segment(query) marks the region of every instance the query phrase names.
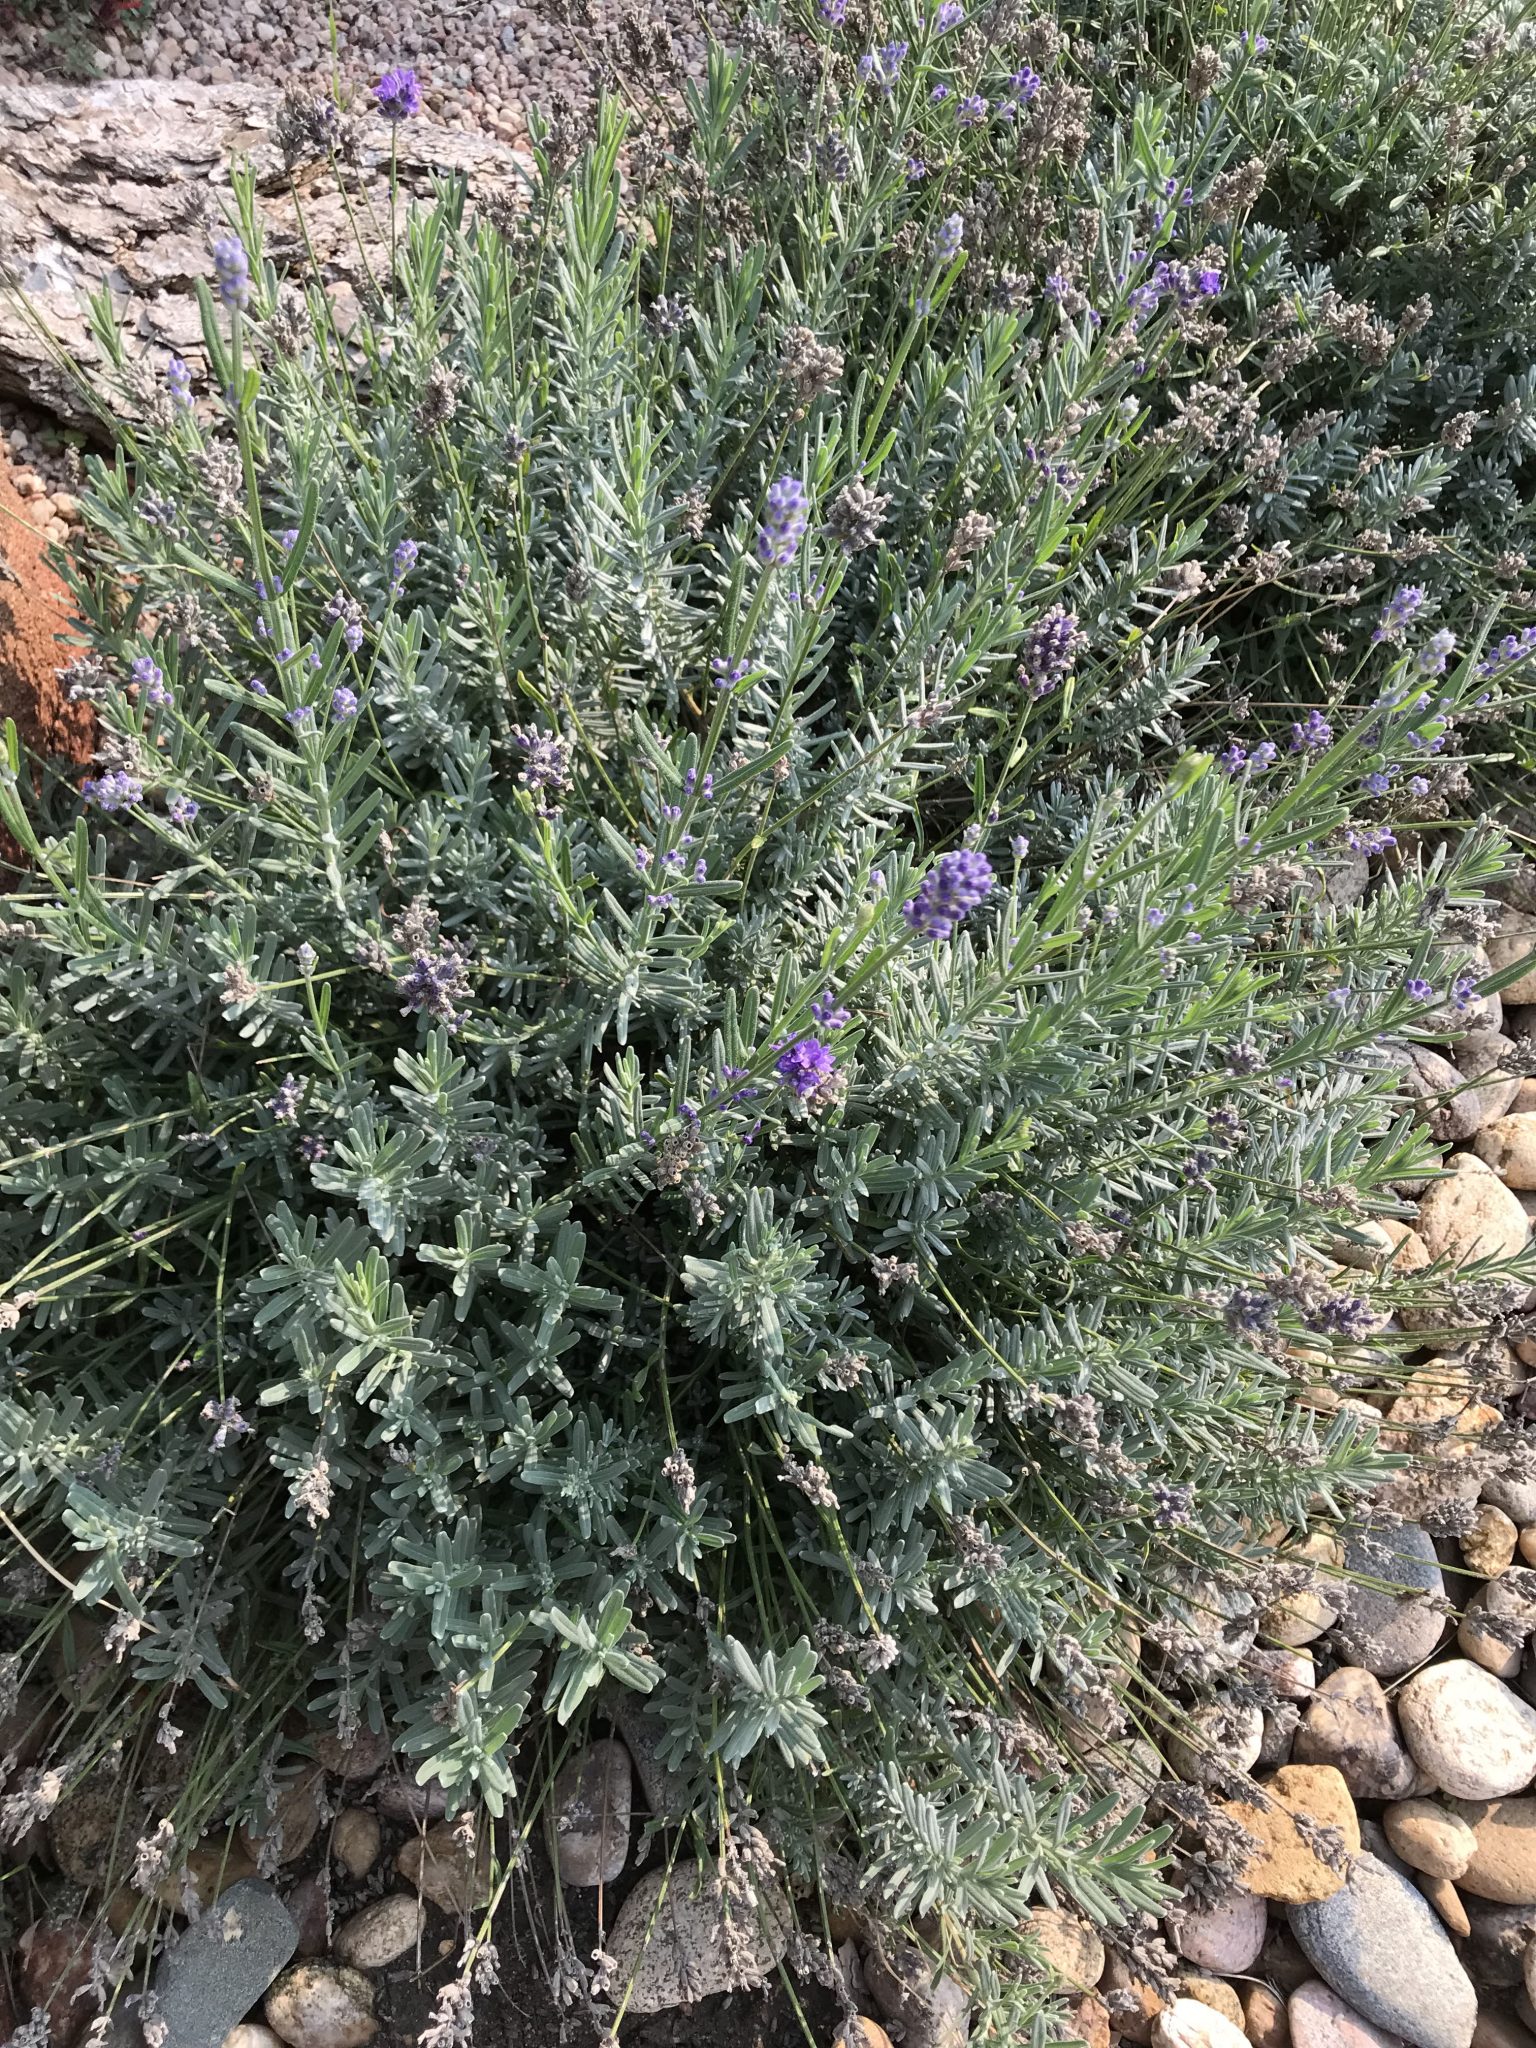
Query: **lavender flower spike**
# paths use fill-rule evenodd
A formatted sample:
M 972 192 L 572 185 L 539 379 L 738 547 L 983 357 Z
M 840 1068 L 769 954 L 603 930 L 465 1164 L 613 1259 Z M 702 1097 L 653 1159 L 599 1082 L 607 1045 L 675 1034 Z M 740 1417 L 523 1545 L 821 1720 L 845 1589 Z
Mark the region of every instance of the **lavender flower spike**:
M 372 91 L 380 111 L 387 119 L 396 122 L 419 114 L 422 106 L 422 93 L 415 71 L 408 67 L 393 67 L 383 74 Z

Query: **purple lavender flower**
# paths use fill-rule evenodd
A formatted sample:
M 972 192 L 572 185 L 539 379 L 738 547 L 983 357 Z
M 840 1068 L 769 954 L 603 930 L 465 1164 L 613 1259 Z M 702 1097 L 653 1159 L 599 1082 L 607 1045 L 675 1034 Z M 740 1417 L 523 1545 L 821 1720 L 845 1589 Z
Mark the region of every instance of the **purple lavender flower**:
M 174 355 L 168 359 L 166 371 L 166 383 L 173 402 L 184 409 L 192 406 L 192 381 L 190 368 L 184 360 Z
M 297 1122 L 303 1089 L 302 1084 L 294 1074 L 290 1072 L 285 1074 L 284 1079 L 272 1097 L 267 1100 L 266 1107 L 278 1123 L 293 1124 Z
M 800 480 L 787 474 L 771 486 L 767 494 L 763 523 L 757 537 L 756 550 L 759 561 L 770 567 L 787 567 L 793 560 L 809 521 L 809 500 Z
M 525 762 L 517 779 L 533 794 L 540 808 L 546 808 L 550 797 L 557 797 L 570 787 L 569 749 L 564 741 L 535 727 L 518 726 L 511 729 L 510 736 L 523 753 Z
M 1213 267 L 1203 267 L 1197 273 L 1197 281 L 1199 292 L 1205 296 L 1217 296 L 1222 288 L 1222 276 L 1220 271 Z
M 1223 1319 L 1228 1330 L 1234 1335 L 1256 1335 L 1274 1330 L 1278 1308 L 1271 1296 L 1261 1290 L 1240 1285 L 1234 1289 L 1223 1310 Z
M 253 676 L 248 681 L 247 687 L 256 696 L 265 698 L 270 696 L 270 691 L 268 686 L 262 678 Z
M 288 710 L 285 714 L 286 721 L 297 731 L 304 732 L 312 730 L 314 725 L 314 715 L 313 708 L 306 704 L 300 704 Z
M 1450 999 L 1454 1010 L 1463 1013 L 1471 1007 L 1477 996 L 1477 978 L 1469 974 L 1462 974 L 1455 979 L 1450 990 Z
M 278 537 L 279 546 L 283 549 L 284 553 L 291 553 L 299 537 L 299 528 L 290 528 L 282 531 Z
M 877 50 L 867 53 L 858 60 L 857 73 L 863 83 L 876 85 L 884 93 L 889 94 L 910 46 L 906 40 L 893 40 Z
M 1456 645 L 1455 635 L 1450 629 L 1442 628 L 1432 635 L 1421 650 L 1417 658 L 1417 667 L 1420 673 L 1427 676 L 1443 674 Z
M 972 127 L 983 123 L 987 116 L 989 104 L 985 97 L 973 94 L 961 99 L 957 109 L 957 123 L 963 127 Z
M 1424 1004 L 1432 1001 L 1435 993 L 1432 984 L 1422 977 L 1415 976 L 1405 979 L 1403 986 L 1404 991 L 1415 1003 Z
M 1216 757 L 1217 764 L 1230 776 L 1235 776 L 1243 772 L 1249 764 L 1249 758 L 1246 746 L 1234 737 L 1229 740 L 1224 748 Z
M 920 158 L 912 156 L 907 159 L 906 178 L 909 183 L 917 183 L 927 176 L 927 167 L 925 162 Z
M 1313 753 L 1323 750 L 1333 741 L 1332 727 L 1319 709 L 1313 707 L 1304 720 L 1292 723 L 1290 752 L 1295 753 Z
M 315 1134 L 305 1134 L 298 1139 L 297 1149 L 301 1158 L 307 1163 L 317 1163 L 325 1159 L 329 1154 L 330 1147 L 323 1138 Z
M 1228 1071 L 1234 1075 L 1245 1076 L 1255 1072 L 1262 1066 L 1262 1052 L 1253 1042 L 1244 1040 L 1235 1042 L 1226 1049 L 1224 1061 Z
M 372 91 L 381 113 L 388 119 L 396 122 L 419 114 L 422 104 L 421 89 L 415 71 L 408 67 L 396 67 L 385 71 Z
M 1024 104 L 1030 104 L 1039 93 L 1042 83 L 1041 77 L 1026 63 L 1010 76 L 1009 89 L 1018 101 Z
M 711 662 L 712 686 L 716 689 L 733 688 L 747 676 L 749 665 L 745 659 L 733 660 L 725 656 L 715 656 Z
M 903 906 L 903 915 L 911 929 L 921 937 L 936 941 L 950 938 L 958 924 L 991 893 L 995 874 L 987 857 L 974 849 L 958 849 L 942 855 L 925 877 L 916 895 Z
M 1378 625 L 1372 634 L 1372 644 L 1397 641 L 1412 622 L 1425 603 L 1425 592 L 1421 586 L 1405 585 L 1397 590 L 1382 611 Z
M 811 1002 L 812 1016 L 824 1027 L 835 1031 L 849 1024 L 851 1013 L 837 1002 L 829 989 Z
M 250 298 L 249 259 L 241 241 L 235 235 L 217 238 L 212 247 L 215 293 L 229 310 L 242 310 L 248 306 Z
M 1390 792 L 1392 778 L 1389 772 L 1377 770 L 1370 773 L 1363 778 L 1361 788 L 1365 796 L 1380 797 Z
M 167 816 L 172 823 L 180 827 L 188 827 L 193 823 L 199 814 L 200 807 L 194 799 L 184 794 L 178 794 L 169 801 L 167 808 Z
M 938 34 L 943 34 L 959 25 L 965 19 L 965 10 L 961 0 L 942 0 L 935 19 L 935 29 Z
M 947 217 L 941 224 L 935 235 L 932 247 L 932 259 L 935 264 L 942 267 L 953 261 L 962 251 L 965 224 L 963 216 L 956 213 Z
M 85 800 L 105 812 L 113 812 L 142 803 L 145 787 L 140 779 L 120 770 L 115 770 L 99 778 L 88 778 L 81 784 L 81 793 Z
M 835 1054 L 814 1037 L 809 1037 L 784 1050 L 775 1063 L 775 1070 L 787 1086 L 803 1101 L 822 1087 L 832 1078 L 836 1065 Z
M 1151 1489 L 1153 1508 L 1152 1520 L 1155 1528 L 1170 1529 L 1188 1525 L 1193 1517 L 1194 1491 L 1193 1486 L 1156 1483 Z
M 202 1420 L 215 1422 L 216 1426 L 209 1448 L 214 1452 L 222 1451 L 231 1437 L 237 1440 L 252 1433 L 251 1425 L 242 1418 L 238 1398 L 227 1396 L 220 1400 L 208 1399 L 200 1412 Z
M 844 25 L 847 9 L 847 0 L 818 0 L 818 12 L 823 22 L 830 27 L 839 28 Z
M 949 98 L 950 88 L 948 84 L 941 81 L 932 87 L 930 97 L 932 101 L 940 103 Z
M 307 978 L 313 974 L 318 961 L 318 955 L 315 948 L 307 941 L 303 941 L 296 950 L 296 960 L 302 974 Z
M 343 684 L 335 687 L 331 698 L 330 711 L 333 721 L 340 723 L 349 721 L 357 716 L 359 708 L 359 700 L 355 691 Z
M 394 549 L 391 562 L 392 572 L 392 588 L 398 591 L 406 577 L 416 564 L 419 554 L 419 544 L 413 539 L 407 538 L 401 540 Z
M 1491 678 L 1503 669 L 1522 661 L 1536 651 L 1536 625 L 1526 627 L 1520 634 L 1507 634 L 1491 654 L 1478 664 L 1476 673 L 1480 680 Z
M 397 992 L 403 997 L 402 1014 L 420 1013 L 432 1016 L 452 1030 L 464 1021 L 467 1011 L 457 1007 L 471 993 L 465 956 L 450 944 L 438 952 L 420 951 L 413 956 L 410 970 L 396 981 Z
M 1018 682 L 1028 686 L 1032 697 L 1038 699 L 1056 690 L 1070 674 L 1084 637 L 1079 631 L 1077 616 L 1058 605 L 1050 608 L 1030 630 L 1016 674 Z
M 1261 771 L 1272 766 L 1278 758 L 1278 747 L 1274 742 L 1265 740 L 1252 750 L 1249 757 L 1249 765 L 1252 770 Z

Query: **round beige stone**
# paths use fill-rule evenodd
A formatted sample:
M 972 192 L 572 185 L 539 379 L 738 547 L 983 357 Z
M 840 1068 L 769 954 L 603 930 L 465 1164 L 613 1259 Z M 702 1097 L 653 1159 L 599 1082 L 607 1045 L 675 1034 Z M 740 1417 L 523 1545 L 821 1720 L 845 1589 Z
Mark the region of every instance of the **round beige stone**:
M 1470 1864 L 1476 1847 L 1472 1826 L 1458 1814 L 1431 1799 L 1415 1798 L 1386 1806 L 1383 1815 L 1383 1827 L 1392 1850 L 1416 1871 L 1453 1880 L 1458 1879 Z
M 1474 1524 L 1459 1540 L 1462 1556 L 1469 1569 L 1484 1579 L 1496 1578 L 1508 1569 L 1513 1560 L 1518 1540 L 1516 1523 L 1501 1509 L 1485 1501 L 1479 1506 Z

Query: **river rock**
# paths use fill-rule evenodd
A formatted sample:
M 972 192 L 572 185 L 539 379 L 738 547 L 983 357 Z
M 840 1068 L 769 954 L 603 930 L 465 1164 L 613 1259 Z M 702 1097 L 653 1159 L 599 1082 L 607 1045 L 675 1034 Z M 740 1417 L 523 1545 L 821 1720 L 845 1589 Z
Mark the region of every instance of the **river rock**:
M 1312 1656 L 1304 1649 L 1275 1648 L 1256 1645 L 1244 1659 L 1244 1670 L 1271 1688 L 1281 1699 L 1299 1702 L 1309 1699 L 1316 1686 L 1316 1665 Z
M 1459 1539 L 1463 1559 L 1469 1570 L 1485 1580 L 1500 1576 L 1512 1564 L 1518 1541 L 1518 1527 L 1508 1514 L 1490 1502 L 1480 1503 L 1474 1523 Z
M 1219 1978 L 1197 1974 L 1187 1974 L 1178 1979 L 1178 1995 L 1205 2005 L 1241 2029 L 1243 2018 L 1241 2004 L 1234 1987 Z
M 1081 1990 L 1092 1990 L 1098 1983 L 1104 1969 L 1105 1949 L 1098 1935 L 1087 1923 L 1065 1910 L 1033 1907 L 1021 1930 L 1038 1950 L 1053 1979 Z
M 1292 2048 L 1401 2048 L 1396 2036 L 1389 2035 L 1350 2009 L 1335 1991 L 1315 1977 L 1290 1995 L 1288 2018 Z
M 372 1985 L 356 1968 L 321 1959 L 297 1964 L 282 1976 L 267 1994 L 264 2009 L 268 2023 L 290 2048 L 366 2048 L 378 2030 Z
M 1481 1490 L 1481 1499 L 1501 1509 L 1521 1529 L 1536 1523 L 1536 1480 L 1495 1475 L 1485 1480 Z
M 1258 1846 L 1242 1870 L 1243 1888 L 1261 1897 L 1287 1903 L 1324 1900 L 1344 1886 L 1343 1866 L 1349 1854 L 1359 1850 L 1360 1836 L 1352 1800 L 1342 1775 L 1332 1766 L 1287 1765 L 1244 1799 L 1227 1803 L 1222 1810 L 1253 1836 Z M 1326 1860 L 1297 1826 L 1297 1813 L 1307 1816 L 1309 1830 L 1317 1825 L 1336 1831 L 1340 1852 L 1337 1860 Z
M 1177 1952 L 1198 1967 L 1224 1976 L 1240 1974 L 1250 1969 L 1263 1949 L 1267 1928 L 1267 1914 L 1264 1900 L 1252 1893 L 1232 1891 L 1214 1905 L 1195 1911 L 1183 1911 L 1170 1916 L 1170 1929 Z
M 1473 1151 L 1490 1166 L 1507 1188 L 1525 1190 L 1536 1189 L 1536 1113 L 1510 1113 L 1495 1118 L 1476 1131 L 1472 1138 Z
M 391 1743 L 388 1734 L 363 1727 L 346 1743 L 334 1730 L 327 1730 L 312 1739 L 311 1748 L 315 1759 L 325 1770 L 346 1780 L 373 1778 L 388 1763 L 391 1753 Z
M 609 1883 L 621 1873 L 628 1856 L 631 1809 L 631 1763 L 623 1744 L 612 1740 L 593 1741 L 563 1766 L 556 1779 L 553 1800 L 558 1876 L 561 1884 L 588 1887 Z
M 1334 1636 L 1345 1659 L 1380 1678 L 1397 1676 L 1421 1662 L 1438 1645 L 1445 1623 L 1434 1602 L 1443 1599 L 1444 1585 L 1432 1538 L 1422 1529 L 1412 1524 L 1384 1530 L 1352 1530 L 1344 1540 L 1344 1569 L 1358 1577 L 1340 1582 L 1334 1596 L 1341 1612 Z
M 1100 1989 L 1111 2015 L 1112 2026 L 1122 2041 L 1134 2044 L 1134 2048 L 1149 2048 L 1153 2024 L 1168 2003 L 1156 1987 L 1133 1974 L 1120 1954 L 1112 1949 L 1107 1956 Z
M 295 1862 L 304 1854 L 317 1832 L 324 1814 L 324 1774 L 319 1765 L 309 1765 L 279 1787 L 274 1808 L 240 1830 L 239 1841 L 253 1860 L 260 1861 L 264 1850 L 279 1866 Z M 271 1868 L 270 1860 L 261 1867 Z
M 162 1955 L 155 1972 L 156 2016 L 169 2030 L 162 2048 L 217 2048 L 260 1999 L 294 1953 L 299 1933 L 285 1905 L 271 1886 L 257 1879 L 246 1879 L 227 1889 Z
M 842 2025 L 833 2037 L 832 2048 L 893 2048 L 889 2035 L 876 2021 L 860 2015 L 856 2015 Z
M 1197 2000 L 1181 1997 L 1156 2017 L 1151 2030 L 1152 2048 L 1248 2048 L 1247 2040 L 1241 2029 L 1225 2016 Z
M 1519 2021 L 1485 2006 L 1480 2011 L 1477 2026 L 1473 2033 L 1472 2048 L 1536 2048 L 1536 2039 Z
M 1399 1721 L 1409 1750 L 1438 1786 L 1455 1797 L 1474 1800 L 1504 1798 L 1524 1790 L 1536 1774 L 1536 1710 L 1478 1665 L 1463 1659 L 1455 1659 L 1420 1672 L 1406 1682 L 1398 1699 Z
M 1293 1753 L 1297 1764 L 1331 1764 L 1341 1773 L 1354 1799 L 1401 1799 L 1417 1780 L 1416 1765 L 1398 1741 L 1390 1706 L 1378 1680 L 1365 1668 L 1343 1666 L 1317 1687 L 1298 1727 Z
M 454 1917 L 467 1918 L 485 1904 L 491 1893 L 491 1861 L 489 1837 L 482 1829 L 473 1848 L 461 1835 L 460 1824 L 443 1822 L 432 1828 L 424 1837 L 413 1837 L 403 1845 L 396 1859 L 396 1870 L 436 1907 Z
M 692 2003 L 721 1991 L 757 1988 L 784 1955 L 794 1923 L 788 1901 L 763 1887 L 763 1907 L 756 1917 L 737 1914 L 729 1943 L 724 1939 L 721 1902 L 710 1878 L 695 1861 L 646 1872 L 623 1900 L 606 1944 L 619 1985 L 633 1983 L 627 2010 L 640 2015 Z M 896 2011 L 889 2010 L 875 1982 L 907 1992 L 914 2015 L 918 2015 L 926 1980 L 908 1985 L 889 1961 L 877 1972 L 870 1969 L 876 1950 L 865 1957 L 866 1982 L 886 2016 L 905 2020 L 899 1995 L 895 1997 Z
M 230 2030 L 223 2040 L 222 2048 L 280 2048 L 280 2037 L 270 2028 L 259 2023 L 243 2022 Z M 128 2043 L 114 2044 L 114 2048 L 128 2048 Z
M 1302 1647 L 1332 1626 L 1339 1616 L 1332 1595 L 1333 1582 L 1316 1579 L 1271 1605 L 1260 1616 L 1259 1631 L 1269 1643 L 1293 1649 Z M 1304 1561 L 1319 1566 L 1336 1567 L 1342 1563 L 1343 1549 L 1331 1535 L 1320 1531 L 1312 1533 L 1299 1544 L 1287 1546 L 1283 1555 L 1288 1563 Z
M 1267 1984 L 1251 1983 L 1243 1986 L 1242 2001 L 1244 2031 L 1252 2048 L 1290 2048 L 1290 2034 L 1287 2001 L 1279 1992 Z
M 1468 1601 L 1458 1628 L 1458 1643 L 1466 1656 L 1499 1678 L 1511 1681 L 1520 1671 L 1523 1647 L 1536 1624 L 1536 1576 L 1526 1565 L 1510 1568 L 1497 1578 L 1484 1583 Z
M 1479 1030 L 1468 1033 L 1457 1046 L 1455 1064 L 1467 1081 L 1477 1084 L 1464 1089 L 1455 1102 L 1466 1105 L 1457 1121 L 1459 1127 L 1454 1138 L 1446 1130 L 1442 1142 L 1455 1143 L 1518 1106 L 1523 1079 L 1508 1069 L 1517 1062 L 1515 1041 L 1505 1033 Z M 1431 1120 L 1432 1133 L 1440 1136 Z
M 1447 1162 L 1448 1176 L 1431 1184 L 1418 1204 L 1418 1233 L 1433 1258 L 1444 1258 L 1458 1266 L 1469 1261 L 1511 1258 L 1523 1249 L 1529 1238 L 1530 1222 L 1516 1197 L 1475 1154 L 1459 1154 Z
M 1329 1898 L 1290 1908 L 1289 1923 L 1320 1976 L 1361 2016 L 1418 2048 L 1468 2048 L 1477 2012 L 1477 1997 L 1440 1922 L 1414 1886 L 1367 1853 L 1355 1857 L 1346 1884 Z
M 22 2006 L 47 2016 L 49 2048 L 73 2048 L 97 2014 L 96 2001 L 85 1994 L 92 1975 L 95 1930 L 88 1922 L 72 1919 L 43 1919 L 26 1928 L 18 1940 L 18 1977 Z
M 330 1847 L 332 1856 L 355 1881 L 367 1875 L 377 1860 L 382 1846 L 382 1830 L 377 1815 L 361 1807 L 348 1807 L 338 1816 L 332 1831 Z
M 1382 1819 L 1388 1841 L 1404 1863 L 1423 1873 L 1457 1880 L 1466 1869 L 1474 1854 L 1475 1838 L 1471 1825 L 1458 1813 L 1430 1799 L 1414 1798 L 1387 1807 Z
M 1522 961 L 1530 961 L 1528 967 L 1500 991 L 1505 1004 L 1516 1006 L 1536 1003 L 1536 959 L 1530 958 L 1536 950 L 1536 917 L 1529 911 L 1507 904 L 1502 907 L 1498 929 L 1487 940 L 1487 952 L 1493 971 L 1499 972 Z
M 1255 1706 L 1238 1706 L 1223 1700 L 1194 1708 L 1177 1731 L 1170 1734 L 1167 1744 L 1167 1758 L 1175 1773 L 1187 1783 L 1205 1786 L 1220 1782 L 1230 1773 L 1246 1774 L 1259 1758 L 1264 1732 L 1262 1710 Z
M 1476 1985 L 1488 1990 L 1505 1990 L 1522 1984 L 1522 1959 L 1536 1929 L 1536 1908 L 1493 1905 L 1469 1893 L 1465 1902 L 1471 1933 L 1462 1950 L 1465 1967 Z
M 337 1929 L 333 1944 L 334 1954 L 343 1962 L 360 1969 L 381 1969 L 418 1946 L 426 1928 L 426 1910 L 420 1898 L 397 1893 L 386 1896 L 357 1911 Z
M 1470 1921 L 1463 1901 L 1452 1880 L 1421 1873 L 1413 1873 L 1413 1882 L 1433 1908 L 1442 1922 L 1453 1936 L 1464 1938 L 1470 1935 Z
M 1482 1803 L 1462 1802 L 1458 1814 L 1472 1829 L 1474 1850 L 1457 1881 L 1466 1891 L 1501 1904 L 1536 1905 L 1536 1798 L 1511 1797 Z

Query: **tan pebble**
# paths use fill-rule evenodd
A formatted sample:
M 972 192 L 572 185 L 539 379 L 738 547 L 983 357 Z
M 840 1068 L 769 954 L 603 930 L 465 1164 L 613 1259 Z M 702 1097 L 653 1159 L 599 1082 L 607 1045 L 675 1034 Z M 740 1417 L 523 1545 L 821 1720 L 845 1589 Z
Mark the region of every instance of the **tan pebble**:
M 1472 1528 L 1459 1538 L 1462 1556 L 1469 1569 L 1486 1579 L 1498 1576 L 1508 1569 L 1513 1559 L 1518 1539 L 1518 1530 L 1510 1517 L 1499 1508 L 1484 1502 L 1479 1508 Z
M 1071 2001 L 1067 2008 L 1071 2030 L 1088 2048 L 1111 2048 L 1112 2037 L 1110 2016 L 1107 2008 L 1100 1999 L 1092 1995 L 1083 1995 Z
M 364 1808 L 349 1807 L 338 1816 L 331 1835 L 331 1855 L 355 1880 L 364 1877 L 379 1857 L 382 1839 L 382 1830 L 377 1816 Z
M 1471 1929 L 1465 1907 L 1452 1880 L 1420 1872 L 1415 1874 L 1415 1882 L 1441 1919 L 1454 1935 L 1464 1938 L 1470 1935 Z
M 1469 2048 L 1536 2048 L 1536 2038 L 1517 2020 L 1484 2005 L 1480 2011 Z
M 1099 1989 L 1104 1992 L 1129 1992 L 1136 2003 L 1128 2012 L 1115 2009 L 1115 2026 L 1121 2040 L 1134 2044 L 1134 2048 L 1150 2048 L 1153 2023 L 1165 2008 L 1164 2001 L 1150 1984 L 1133 1977 L 1120 1955 L 1110 1952 Z
M 1477 1842 L 1472 1826 L 1460 1815 L 1431 1799 L 1415 1798 L 1387 1806 L 1383 1814 L 1383 1826 L 1390 1848 L 1416 1871 L 1453 1880 L 1458 1879 L 1471 1863 Z
M 1074 1915 L 1061 1910 L 1037 1907 L 1031 1913 L 1022 1930 L 1027 1938 L 1040 1952 L 1046 1965 L 1057 1980 L 1083 1991 L 1091 1990 L 1098 1982 L 1104 1970 L 1105 1954 L 1103 1943 L 1093 1929 Z
M 269 2028 L 258 2023 L 242 2022 L 230 2030 L 221 2044 L 221 2048 L 281 2048 L 280 2037 Z
M 1459 1811 L 1473 1832 L 1473 1852 L 1458 1880 L 1463 1889 L 1481 1898 L 1507 1905 L 1536 1905 L 1536 1796 L 1461 1803 Z
M 862 2016 L 855 2016 L 837 2031 L 833 2039 L 832 2048 L 892 2048 L 889 2035 L 876 2021 Z
M 397 1893 L 385 1896 L 355 1913 L 337 1929 L 332 1950 L 342 1961 L 361 1969 L 381 1969 L 417 1947 L 426 1924 L 426 1909 L 420 1898 Z
M 396 1870 L 432 1903 L 455 1917 L 465 1918 L 487 1902 L 491 1887 L 489 1841 L 481 1838 L 474 1853 L 459 1840 L 456 1825 L 444 1822 L 432 1828 L 424 1837 L 414 1837 L 405 1843 L 396 1858 Z
M 1528 1564 L 1536 1564 L 1536 1523 L 1521 1529 L 1519 1536 L 1519 1550 L 1523 1561 Z

